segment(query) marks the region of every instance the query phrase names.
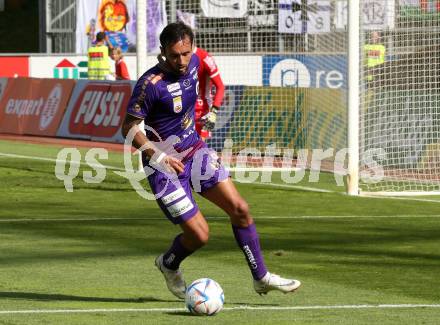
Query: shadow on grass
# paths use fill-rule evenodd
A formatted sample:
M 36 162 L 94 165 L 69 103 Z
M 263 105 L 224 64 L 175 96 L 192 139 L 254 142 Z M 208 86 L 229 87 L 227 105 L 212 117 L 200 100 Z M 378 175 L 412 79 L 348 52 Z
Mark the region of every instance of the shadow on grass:
M 160 302 L 178 302 L 181 300 L 170 300 L 158 299 L 154 297 L 148 296 L 150 297 L 128 298 L 118 298 L 98 297 L 76 296 L 72 295 L 54 294 L 33 293 L 29 292 L 0 292 L 0 299 L 6 298 L 15 299 L 31 300 L 46 301 L 76 301 L 99 302 L 110 302 L 133 303 Z
M 196 317 L 201 317 L 200 315 L 196 315 L 191 313 L 188 311 L 177 311 L 175 312 L 165 312 L 165 314 L 173 316 L 179 316 Z

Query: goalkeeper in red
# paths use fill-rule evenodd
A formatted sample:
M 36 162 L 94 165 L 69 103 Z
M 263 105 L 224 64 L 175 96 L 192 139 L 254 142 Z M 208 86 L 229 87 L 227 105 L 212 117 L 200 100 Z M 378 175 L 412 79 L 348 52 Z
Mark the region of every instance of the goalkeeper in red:
M 208 242 L 209 234 L 209 227 L 193 196 L 192 189 L 222 209 L 229 215 L 236 242 L 244 254 L 253 277 L 255 291 L 260 294 L 275 290 L 287 293 L 296 290 L 300 285 L 300 281 L 283 278 L 267 270 L 260 247 L 259 238 L 254 221 L 250 213 L 247 202 L 241 197 L 226 170 L 214 152 L 201 140 L 194 127 L 194 110 L 197 97 L 197 69 L 200 63 L 198 57 L 193 54 L 193 42 L 194 36 L 191 28 L 180 22 L 168 24 L 160 34 L 161 52 L 162 57 L 157 65 L 150 69 L 140 77 L 133 91 L 122 128 L 123 135 L 130 138 L 134 132 L 132 145 L 142 149 L 144 169 L 147 173 L 150 186 L 163 213 L 172 223 L 179 226 L 183 232 L 176 236 L 168 250 L 156 258 L 155 265 L 162 272 L 168 288 L 177 298 L 185 299 L 186 285 L 182 273 L 179 269 L 181 262 Z M 147 136 L 137 127 L 143 120 L 148 130 Z M 159 138 L 169 145 L 160 146 Z
M 225 91 L 225 87 L 221 78 L 220 73 L 213 57 L 205 50 L 194 46 L 194 54 L 199 58 L 200 64 L 197 72 L 199 81 L 199 92 L 197 101 L 195 107 L 195 111 L 196 131 L 204 141 L 212 136 L 212 132 L 215 126 L 217 113 L 221 105 Z M 215 93 L 212 92 L 214 86 L 215 90 Z

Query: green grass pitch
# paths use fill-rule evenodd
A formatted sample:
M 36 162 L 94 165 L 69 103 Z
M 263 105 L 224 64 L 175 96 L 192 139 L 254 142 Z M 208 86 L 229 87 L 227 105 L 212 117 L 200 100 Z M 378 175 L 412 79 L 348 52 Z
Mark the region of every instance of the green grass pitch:
M 184 305 L 167 291 L 161 275 L 153 266 L 154 258 L 168 247 L 179 228 L 172 225 L 163 217 L 155 202 L 142 200 L 127 181 L 108 169 L 105 181 L 99 184 L 87 184 L 82 178 L 82 171 L 93 171 L 86 165 L 81 166 L 80 175 L 74 182 L 74 192 L 68 193 L 60 180 L 55 177 L 55 159 L 60 147 L 0 141 L 0 324 L 438 324 L 440 317 L 440 200 L 434 198 L 425 200 L 351 197 L 341 194 L 331 174 L 322 174 L 319 183 L 309 183 L 305 180 L 298 186 L 278 186 L 259 184 L 236 184 L 240 191 L 250 204 L 260 235 L 267 266 L 273 272 L 301 280 L 303 285 L 297 293 L 286 295 L 274 293 L 261 297 L 253 291 L 251 277 L 241 252 L 236 247 L 229 222 L 223 212 L 205 200 L 198 200 L 202 211 L 209 221 L 211 235 L 209 244 L 181 264 L 188 282 L 201 277 L 211 277 L 221 284 L 225 292 L 225 310 L 213 317 L 195 317 L 185 311 Z M 123 167 L 122 153 L 109 153 L 109 159 L 101 162 L 108 165 Z M 322 188 L 330 192 L 307 191 L 306 187 Z M 81 149 L 83 159 L 87 149 Z

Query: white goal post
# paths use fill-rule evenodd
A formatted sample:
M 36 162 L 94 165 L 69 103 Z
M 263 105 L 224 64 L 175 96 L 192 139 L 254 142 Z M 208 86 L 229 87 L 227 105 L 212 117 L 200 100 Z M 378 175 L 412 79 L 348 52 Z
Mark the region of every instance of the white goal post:
M 360 5 L 358 1 L 349 1 L 348 4 L 348 115 L 348 121 L 347 125 L 348 129 L 348 156 L 347 193 L 350 195 L 359 195 L 359 112 L 360 66 L 359 62 L 360 56 L 360 48 L 359 44 L 360 28 L 359 20 L 360 14 Z
M 349 161 L 348 194 L 387 195 L 440 195 L 440 34 L 440 5 L 438 1 L 389 0 L 375 1 L 383 6 L 382 19 L 374 29 L 367 25 L 365 20 L 373 13 L 365 10 L 369 0 L 349 1 L 349 60 L 349 117 L 348 121 L 349 137 L 348 142 L 350 150 Z M 360 73 L 357 77 L 356 67 L 360 67 Z M 356 49 L 361 49 L 360 55 L 356 54 Z M 356 36 L 360 42 L 356 47 Z

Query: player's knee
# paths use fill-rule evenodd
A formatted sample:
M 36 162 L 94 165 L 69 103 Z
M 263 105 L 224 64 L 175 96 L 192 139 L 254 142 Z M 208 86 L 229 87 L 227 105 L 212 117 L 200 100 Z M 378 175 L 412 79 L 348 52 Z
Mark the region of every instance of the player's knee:
M 234 202 L 233 209 L 233 213 L 235 218 L 241 220 L 239 221 L 244 221 L 248 219 L 249 215 L 249 207 L 246 201 L 242 200 L 236 200 L 238 201 Z
M 207 230 L 199 230 L 195 232 L 188 232 L 183 234 L 183 242 L 185 247 L 190 250 L 194 251 L 206 245 L 209 239 L 209 231 Z

